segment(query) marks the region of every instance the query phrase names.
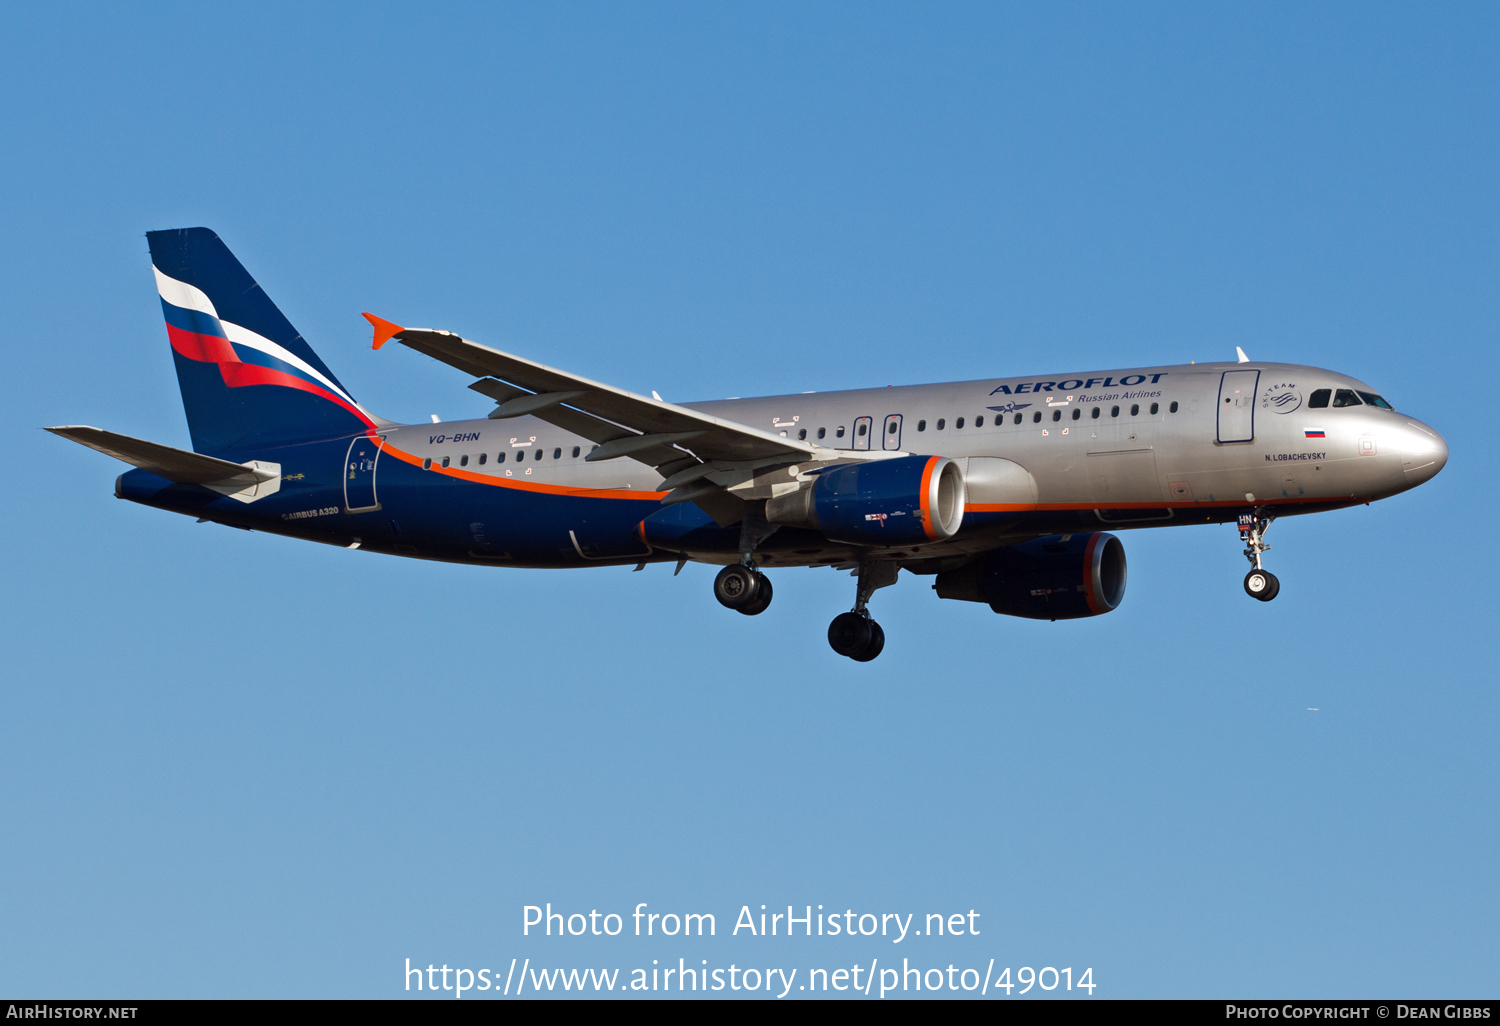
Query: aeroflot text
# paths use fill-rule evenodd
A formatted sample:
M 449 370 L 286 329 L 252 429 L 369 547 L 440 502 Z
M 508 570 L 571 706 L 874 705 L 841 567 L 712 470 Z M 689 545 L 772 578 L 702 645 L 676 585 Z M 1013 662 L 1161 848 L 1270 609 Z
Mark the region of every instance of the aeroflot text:
M 915 913 L 837 911 L 806 905 L 800 910 L 788 904 L 785 913 L 760 905 L 758 913 L 743 904 L 728 935 L 734 937 L 792 937 L 800 926 L 803 936 L 881 936 L 899 944 L 909 936 L 978 936 L 981 932 L 978 921 L 982 914 L 972 909 L 966 912 L 930 913 L 919 919 Z M 617 936 L 624 932 L 627 918 L 631 921 L 633 936 L 717 936 L 717 920 L 713 913 L 653 912 L 644 901 L 628 916 L 591 909 L 588 913 L 576 912 L 568 914 L 554 911 L 551 904 L 523 906 L 523 937 L 535 928 L 541 936 Z

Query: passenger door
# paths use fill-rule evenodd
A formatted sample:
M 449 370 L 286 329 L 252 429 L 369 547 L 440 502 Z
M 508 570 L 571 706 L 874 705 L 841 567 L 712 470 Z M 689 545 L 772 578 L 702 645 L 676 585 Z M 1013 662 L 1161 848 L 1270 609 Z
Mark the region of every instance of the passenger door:
M 1251 442 L 1254 438 L 1254 414 L 1259 374 L 1259 370 L 1225 371 L 1222 376 L 1218 403 L 1217 424 L 1217 441 L 1221 443 Z
M 376 468 L 383 439 L 366 436 L 358 436 L 350 443 L 345 462 L 344 477 L 345 506 L 348 513 L 379 509 L 375 486 Z

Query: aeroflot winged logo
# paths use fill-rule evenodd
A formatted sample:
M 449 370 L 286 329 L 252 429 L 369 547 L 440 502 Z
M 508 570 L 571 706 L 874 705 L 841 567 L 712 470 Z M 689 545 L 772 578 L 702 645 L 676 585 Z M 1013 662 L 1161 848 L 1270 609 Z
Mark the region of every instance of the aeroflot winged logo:
M 1034 404 L 1028 403 L 1018 403 L 1012 402 L 1001 406 L 991 406 L 987 408 L 1001 414 L 1007 414 L 1020 411 Z

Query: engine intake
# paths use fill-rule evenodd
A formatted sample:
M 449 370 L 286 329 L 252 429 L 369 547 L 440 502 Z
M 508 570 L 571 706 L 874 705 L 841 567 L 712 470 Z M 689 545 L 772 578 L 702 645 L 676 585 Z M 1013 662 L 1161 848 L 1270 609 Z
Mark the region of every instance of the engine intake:
M 859 544 L 896 545 L 945 540 L 958 533 L 964 516 L 965 486 L 961 466 L 950 458 L 934 456 L 911 456 L 842 465 L 822 472 L 810 486 L 767 501 L 766 516 L 770 523 L 812 527 L 833 540 Z
M 938 574 L 935 587 L 940 598 L 987 602 L 996 613 L 1036 619 L 1058 620 L 1094 616 L 1115 610 L 1123 599 L 1128 572 L 1123 544 L 1112 534 L 1098 532 L 1088 534 L 1054 535 L 997 550 L 959 568 Z

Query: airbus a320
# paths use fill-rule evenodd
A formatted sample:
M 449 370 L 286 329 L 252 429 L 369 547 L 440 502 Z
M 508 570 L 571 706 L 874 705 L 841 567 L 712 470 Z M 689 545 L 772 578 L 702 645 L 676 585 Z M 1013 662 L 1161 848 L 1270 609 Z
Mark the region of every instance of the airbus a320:
M 1118 608 L 1126 589 L 1126 553 L 1114 530 L 1235 522 L 1250 566 L 1243 587 L 1253 599 L 1272 601 L 1281 585 L 1263 564 L 1266 532 L 1275 518 L 1364 504 L 1411 489 L 1438 474 L 1449 456 L 1443 438 L 1358 379 L 1316 367 L 1248 361 L 1129 368 L 679 404 L 617 388 L 434 329 L 407 328 L 367 313 L 376 350 L 393 340 L 456 369 L 495 407 L 482 419 L 402 425 L 380 418 L 358 403 L 212 230 L 192 228 L 148 233 L 150 254 L 192 441 L 192 452 L 82 425 L 46 429 L 134 465 L 115 482 L 117 497 L 207 521 L 392 555 L 497 567 L 574 567 L 697 562 L 722 565 L 712 585 L 718 603 L 745 616 L 763 613 L 773 600 L 771 570 L 819 566 L 851 571 L 857 580 L 853 608 L 832 618 L 827 637 L 835 653 L 865 663 L 879 655 L 886 639 L 868 610 L 873 593 L 906 573 L 931 578 L 938 598 L 985 603 L 998 614 L 1050 620 L 1097 616 Z

